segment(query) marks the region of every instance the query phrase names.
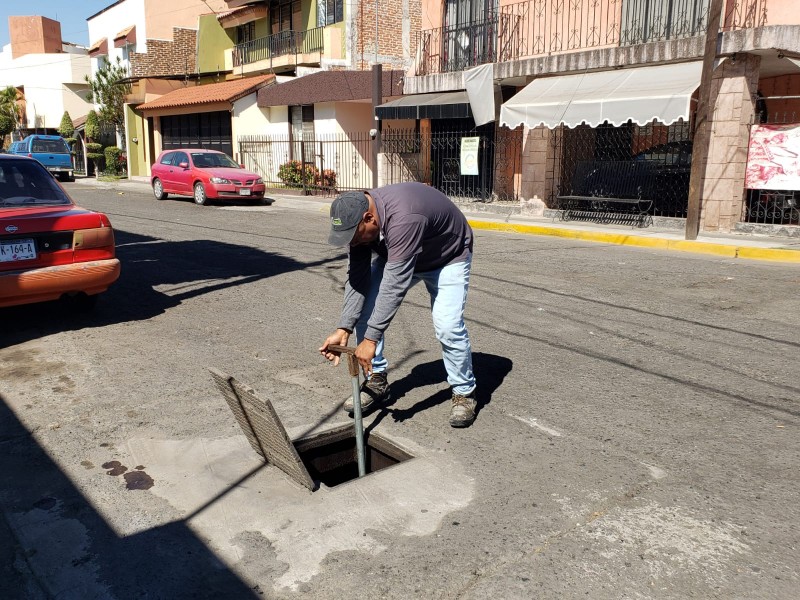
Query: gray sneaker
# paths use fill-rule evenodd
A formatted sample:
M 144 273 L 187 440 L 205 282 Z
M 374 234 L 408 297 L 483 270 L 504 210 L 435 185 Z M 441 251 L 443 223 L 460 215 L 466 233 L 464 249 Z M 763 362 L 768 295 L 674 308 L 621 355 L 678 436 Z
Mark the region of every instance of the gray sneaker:
M 475 408 L 476 410 L 476 399 L 475 401 L 474 391 L 465 396 L 453 392 L 451 410 L 449 420 L 451 427 L 458 428 L 468 427 L 473 423 L 476 417 Z
M 373 372 L 369 379 L 362 383 L 360 396 L 362 415 L 390 399 L 390 388 L 386 372 L 377 373 Z M 343 409 L 352 415 L 354 408 L 353 397 L 351 396 L 344 402 Z

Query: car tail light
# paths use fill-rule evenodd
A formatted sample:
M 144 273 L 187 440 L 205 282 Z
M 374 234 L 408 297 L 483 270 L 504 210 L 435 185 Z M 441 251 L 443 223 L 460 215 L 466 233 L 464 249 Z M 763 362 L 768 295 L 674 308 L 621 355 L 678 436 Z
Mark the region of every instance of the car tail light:
M 33 157 L 32 154 L 33 153 L 29 153 L 28 152 L 27 157 L 31 158 Z
M 73 236 L 73 249 L 75 253 L 75 260 L 80 261 L 105 259 L 114 257 L 114 235 L 112 227 L 99 227 L 101 228 L 83 229 L 74 231 Z

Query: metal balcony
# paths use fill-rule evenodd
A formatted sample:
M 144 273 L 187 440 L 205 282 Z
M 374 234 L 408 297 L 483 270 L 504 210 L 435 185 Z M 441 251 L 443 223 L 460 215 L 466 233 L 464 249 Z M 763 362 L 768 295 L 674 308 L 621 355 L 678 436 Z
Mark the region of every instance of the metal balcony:
M 304 55 L 316 52 L 321 52 L 323 48 L 323 26 L 303 31 L 286 30 L 272 35 L 236 45 L 233 49 L 233 66 L 237 67 L 280 57 Z

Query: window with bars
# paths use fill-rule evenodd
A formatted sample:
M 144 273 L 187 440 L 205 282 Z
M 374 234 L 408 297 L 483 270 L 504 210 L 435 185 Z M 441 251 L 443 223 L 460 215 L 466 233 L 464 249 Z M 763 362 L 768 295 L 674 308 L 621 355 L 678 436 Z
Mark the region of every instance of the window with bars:
M 317 26 L 321 27 L 344 21 L 343 20 L 343 12 L 344 0 L 317 0 Z

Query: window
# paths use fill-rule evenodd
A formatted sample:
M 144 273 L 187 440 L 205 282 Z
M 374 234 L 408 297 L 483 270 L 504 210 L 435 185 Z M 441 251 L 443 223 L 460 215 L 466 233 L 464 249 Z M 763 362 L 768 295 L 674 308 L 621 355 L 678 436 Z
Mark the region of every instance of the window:
M 273 0 L 270 5 L 271 32 L 274 34 L 284 31 L 304 29 L 302 22 L 302 13 L 301 2 L 298 0 Z
M 255 40 L 255 22 L 250 22 L 236 27 L 236 36 L 237 44 L 241 44 L 249 42 Z
M 317 0 L 317 26 L 320 27 L 344 21 L 343 20 L 343 12 L 344 0 Z
M 290 109 L 292 146 L 292 160 L 302 160 L 306 163 L 314 163 L 314 105 L 304 105 L 302 106 L 291 106 Z
M 175 155 L 175 153 L 167 153 L 162 156 L 160 163 L 166 165 L 171 165 L 173 159 Z

